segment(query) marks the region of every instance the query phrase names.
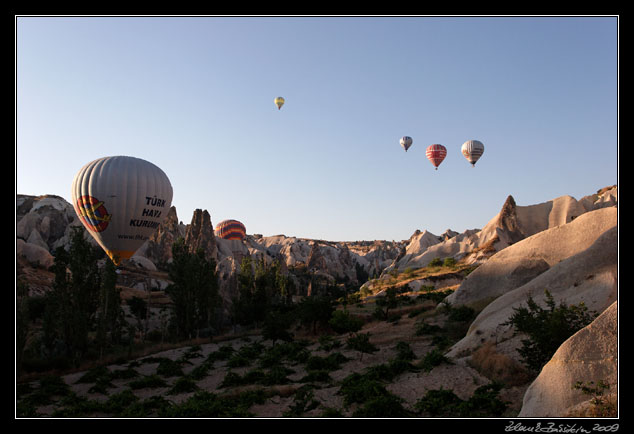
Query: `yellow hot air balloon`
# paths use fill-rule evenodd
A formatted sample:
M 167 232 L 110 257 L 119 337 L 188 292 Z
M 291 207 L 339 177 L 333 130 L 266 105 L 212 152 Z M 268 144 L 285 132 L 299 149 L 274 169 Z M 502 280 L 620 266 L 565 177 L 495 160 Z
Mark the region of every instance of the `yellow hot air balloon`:
M 285 102 L 285 99 L 282 97 L 276 97 L 274 101 L 274 102 L 278 108 L 278 110 L 281 109 L 281 108 Z
M 147 241 L 167 215 L 171 205 L 173 191 L 169 179 L 163 171 L 152 163 L 138 158 L 126 156 L 112 156 L 94 160 L 80 169 L 73 180 L 71 194 L 73 206 L 82 224 L 117 266 L 124 259 L 128 259 Z

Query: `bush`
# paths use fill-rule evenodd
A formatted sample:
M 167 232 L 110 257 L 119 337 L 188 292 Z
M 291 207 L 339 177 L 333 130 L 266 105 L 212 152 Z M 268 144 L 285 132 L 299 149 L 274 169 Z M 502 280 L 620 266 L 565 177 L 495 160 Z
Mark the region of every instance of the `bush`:
M 179 393 L 193 392 L 197 391 L 199 388 L 193 379 L 189 377 L 181 377 L 176 381 L 172 387 L 167 393 L 168 395 L 181 394 Z
M 501 382 L 508 386 L 516 386 L 527 383 L 531 379 L 525 370 L 519 363 L 508 356 L 497 352 L 495 344 L 489 341 L 472 353 L 470 364 L 480 373 L 490 379 Z
M 343 379 L 340 389 L 338 393 L 344 396 L 344 404 L 349 405 L 355 403 L 362 403 L 381 396 L 387 396 L 389 393 L 381 383 L 377 380 L 368 378 L 368 376 L 357 373 L 353 373 Z
M 515 327 L 515 333 L 525 333 L 529 337 L 522 340 L 522 347 L 518 351 L 524 364 L 533 372 L 538 372 L 550 359 L 561 344 L 576 332 L 590 323 L 596 317 L 596 313 L 589 313 L 583 302 L 578 305 L 568 306 L 562 301 L 557 307 L 550 292 L 546 290 L 545 293 L 547 309 L 540 307 L 529 295 L 526 307 L 522 306 L 513 309 L 514 313 L 504 325 L 511 325 Z
M 370 334 L 368 333 L 364 334 L 356 334 L 350 337 L 346 342 L 349 349 L 356 350 L 362 353 L 370 353 L 378 351 L 378 348 L 369 341 Z
M 442 266 L 443 264 L 443 263 L 442 259 L 439 258 L 435 258 L 431 260 L 428 265 L 429 266 L 435 267 L 436 266 Z
M 163 358 L 160 362 L 157 368 L 156 373 L 161 376 L 166 377 L 182 376 L 183 372 L 180 364 L 173 360 L 167 358 Z
M 573 415 L 577 417 L 581 416 L 592 417 L 618 417 L 618 409 L 614 398 L 606 397 L 605 395 L 605 391 L 610 389 L 610 385 L 602 380 L 599 380 L 596 385 L 593 381 L 586 383 L 580 381 L 576 382 L 573 388 L 580 391 L 585 395 L 593 397 L 590 401 L 592 405 L 586 413 L 582 415 Z
M 346 310 L 337 310 L 332 313 L 331 320 L 330 318 L 329 322 L 330 327 L 337 333 L 341 334 L 346 333 L 352 333 L 360 330 L 363 325 L 363 320 L 359 318 L 353 316 Z
M 437 349 L 434 349 L 426 354 L 423 359 L 417 366 L 426 372 L 430 372 L 434 367 L 438 366 L 443 363 L 452 363 L 449 359 L 445 357 L 441 351 Z
M 373 398 L 366 402 L 358 409 L 351 416 L 360 418 L 364 417 L 369 418 L 397 418 L 410 417 L 411 413 L 406 410 L 402 405 L 403 399 L 392 394 L 388 394 Z
M 166 387 L 167 383 L 160 377 L 156 375 L 152 375 L 148 376 L 145 376 L 141 378 L 134 380 L 128 384 L 132 389 L 153 388 Z
M 264 398 L 256 393 L 245 392 L 236 397 L 228 398 L 222 398 L 210 392 L 204 391 L 199 391 L 185 401 L 179 404 L 170 406 L 158 414 L 162 417 L 185 418 L 220 418 L 249 417 L 253 415 L 248 412 L 248 408 L 255 403 L 262 403 Z
M 442 415 L 450 417 L 451 416 L 457 416 L 457 406 L 463 401 L 451 390 L 441 388 L 437 390 L 429 390 L 424 397 L 418 400 L 414 406 L 416 410 L 430 414 L 432 416 L 437 416 Z
M 452 267 L 456 265 L 456 260 L 452 257 L 448 257 L 444 259 L 443 264 L 446 267 Z
M 437 390 L 429 390 L 424 397 L 420 399 L 415 403 L 414 407 L 418 412 L 432 416 L 455 417 L 501 417 L 507 408 L 507 403 L 500 400 L 498 395 L 502 385 L 498 383 L 491 383 L 476 389 L 473 394 L 468 400 L 464 401 L 457 396 L 452 390 L 447 390 L 442 388 Z

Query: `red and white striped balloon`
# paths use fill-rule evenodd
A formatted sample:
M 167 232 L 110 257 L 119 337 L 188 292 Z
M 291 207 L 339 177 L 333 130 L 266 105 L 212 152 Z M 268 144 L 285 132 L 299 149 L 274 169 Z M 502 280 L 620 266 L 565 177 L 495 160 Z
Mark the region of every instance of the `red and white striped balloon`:
M 447 154 L 447 151 L 444 145 L 438 144 L 433 144 L 428 146 L 426 150 L 426 156 L 431 163 L 435 166 L 436 170 L 445 158 Z

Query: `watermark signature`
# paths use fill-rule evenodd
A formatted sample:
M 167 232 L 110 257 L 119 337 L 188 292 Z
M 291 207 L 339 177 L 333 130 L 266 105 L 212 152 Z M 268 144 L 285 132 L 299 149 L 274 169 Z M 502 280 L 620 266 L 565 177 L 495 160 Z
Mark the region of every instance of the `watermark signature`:
M 568 424 L 570 423 L 544 422 L 537 422 L 530 424 L 523 422 L 519 422 L 509 421 L 509 423 L 505 428 L 505 432 L 536 433 L 551 433 L 574 434 L 589 434 L 599 432 L 603 432 L 607 433 L 619 431 L 619 424 L 607 422 L 605 423 L 592 423 L 587 426 L 583 426 L 576 423 Z

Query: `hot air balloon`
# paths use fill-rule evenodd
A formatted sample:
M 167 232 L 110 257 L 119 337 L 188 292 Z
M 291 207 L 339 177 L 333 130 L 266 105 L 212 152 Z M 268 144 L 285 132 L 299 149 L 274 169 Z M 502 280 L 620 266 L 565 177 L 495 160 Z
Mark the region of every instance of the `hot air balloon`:
M 406 152 L 412 144 L 413 142 L 412 138 L 408 136 L 403 136 L 400 140 L 400 144 Z
M 445 146 L 438 144 L 433 144 L 428 146 L 426 150 L 426 155 L 430 162 L 434 165 L 437 171 L 439 166 L 445 158 L 447 153 Z
M 475 164 L 482 155 L 484 151 L 484 147 L 483 143 L 477 140 L 468 140 L 461 146 L 461 151 L 464 157 L 470 162 L 473 167 L 475 167 Z
M 230 219 L 219 222 L 216 226 L 214 230 L 214 235 L 220 238 L 230 240 L 243 240 L 246 236 L 246 229 L 243 223 L 239 221 Z
M 282 97 L 276 97 L 274 101 L 274 102 L 278 108 L 278 110 L 281 109 L 281 108 L 285 102 L 285 99 Z
M 171 205 L 173 191 L 169 179 L 163 171 L 152 163 L 138 158 L 126 156 L 113 156 L 97 159 L 87 164 L 75 175 L 71 189 L 72 203 L 80 221 L 117 266 L 124 259 L 128 259 L 147 241 L 167 215 Z

